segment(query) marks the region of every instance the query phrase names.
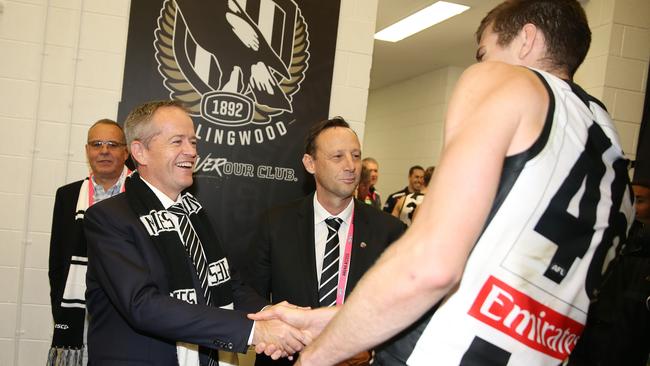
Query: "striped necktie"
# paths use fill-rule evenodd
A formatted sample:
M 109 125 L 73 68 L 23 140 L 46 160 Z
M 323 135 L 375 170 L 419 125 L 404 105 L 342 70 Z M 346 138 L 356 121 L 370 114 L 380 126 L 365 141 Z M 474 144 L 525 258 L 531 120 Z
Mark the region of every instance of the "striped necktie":
M 342 219 L 335 217 L 331 217 L 325 220 L 328 230 L 322 269 L 319 290 L 319 304 L 324 307 L 329 306 L 334 306 L 336 303 L 336 291 L 338 283 L 339 261 L 339 242 L 338 231 L 342 223 Z
M 178 217 L 180 233 L 185 248 L 194 265 L 207 304 L 211 305 L 210 292 L 208 289 L 207 262 L 202 244 L 191 223 L 187 212 L 182 203 L 177 203 L 168 208 L 168 211 Z

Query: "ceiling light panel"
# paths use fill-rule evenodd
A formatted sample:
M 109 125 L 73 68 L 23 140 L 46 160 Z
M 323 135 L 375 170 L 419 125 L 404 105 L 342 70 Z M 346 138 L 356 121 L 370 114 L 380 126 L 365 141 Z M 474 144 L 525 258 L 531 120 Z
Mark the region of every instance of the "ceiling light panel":
M 443 1 L 439 1 L 385 28 L 375 34 L 374 38 L 380 40 L 392 42 L 396 42 L 401 40 L 443 21 L 466 11 L 470 8 L 464 5 Z

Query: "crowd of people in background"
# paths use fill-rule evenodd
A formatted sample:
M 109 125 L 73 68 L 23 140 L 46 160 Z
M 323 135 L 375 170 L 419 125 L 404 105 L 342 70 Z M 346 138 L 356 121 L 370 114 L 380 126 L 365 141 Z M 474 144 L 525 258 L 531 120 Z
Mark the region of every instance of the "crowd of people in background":
M 422 202 L 435 168 L 434 166 L 427 167 L 426 170 L 419 165 L 415 165 L 408 169 L 408 185 L 403 189 L 393 193 L 388 196 L 382 207 L 381 196 L 376 187 L 379 177 L 379 164 L 375 158 L 368 157 L 363 159 L 359 185 L 355 195 L 357 199 L 371 206 L 384 211 L 399 219 L 409 227 L 415 215 L 418 207 Z

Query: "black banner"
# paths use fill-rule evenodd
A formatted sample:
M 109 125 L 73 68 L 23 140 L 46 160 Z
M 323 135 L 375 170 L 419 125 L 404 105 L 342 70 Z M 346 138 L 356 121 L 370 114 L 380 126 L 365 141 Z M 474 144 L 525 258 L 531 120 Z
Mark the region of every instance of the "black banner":
M 642 182 L 643 184 L 650 185 L 650 128 L 648 127 L 650 118 L 650 95 L 646 80 L 646 89 L 644 107 L 637 146 L 635 167 L 633 181 L 636 182 Z M 650 72 L 650 65 L 649 67 L 649 74 Z
M 146 101 L 173 98 L 186 104 L 191 112 L 199 142 L 194 189 L 207 211 L 222 241 L 235 264 L 241 267 L 260 212 L 275 204 L 288 201 L 313 190 L 313 182 L 301 164 L 304 137 L 311 124 L 326 118 L 328 114 L 339 13 L 340 0 L 315 1 L 301 0 L 140 0 L 131 2 L 130 19 L 122 96 L 117 119 L 122 122 L 131 109 Z

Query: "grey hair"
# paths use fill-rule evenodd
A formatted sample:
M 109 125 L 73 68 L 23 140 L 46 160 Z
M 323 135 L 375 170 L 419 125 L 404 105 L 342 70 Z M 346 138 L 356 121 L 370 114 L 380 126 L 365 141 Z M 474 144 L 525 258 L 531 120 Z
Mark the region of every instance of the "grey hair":
M 173 100 L 163 100 L 157 101 L 148 102 L 138 106 L 131 111 L 127 117 L 124 126 L 127 145 L 130 153 L 130 146 L 133 141 L 140 141 L 147 147 L 153 137 L 154 137 L 160 133 L 160 131 L 155 130 L 152 125 L 152 118 L 156 111 L 164 107 L 175 107 L 187 112 L 188 112 L 187 108 L 180 102 Z

